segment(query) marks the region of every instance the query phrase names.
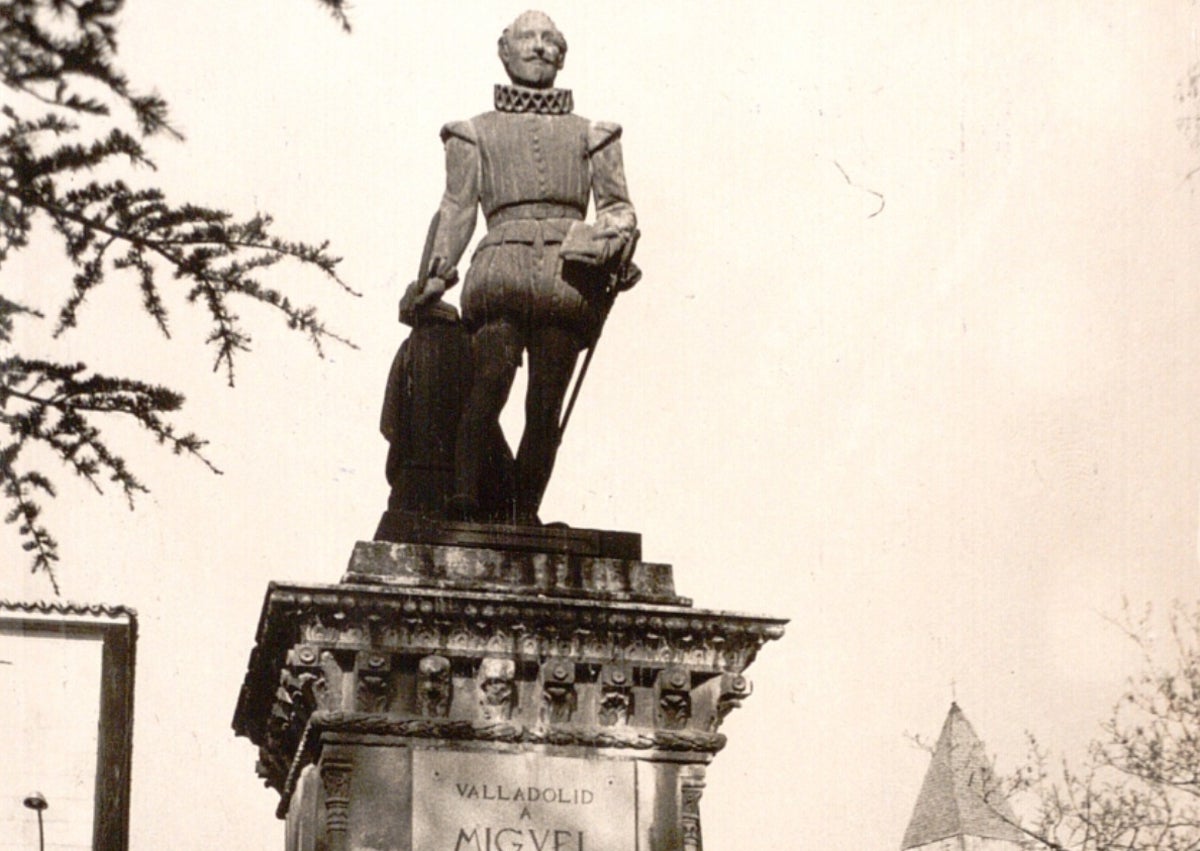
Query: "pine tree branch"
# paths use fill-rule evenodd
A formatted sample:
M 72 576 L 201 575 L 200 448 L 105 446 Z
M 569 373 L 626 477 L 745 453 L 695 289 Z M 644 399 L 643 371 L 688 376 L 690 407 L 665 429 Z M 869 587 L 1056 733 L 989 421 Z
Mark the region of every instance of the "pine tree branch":
M 348 17 L 349 5 L 345 0 L 317 0 L 318 3 L 326 8 L 333 17 L 341 26 L 344 32 L 351 33 L 351 25 Z
M 11 343 L 13 334 L 15 317 L 22 315 L 38 318 L 42 318 L 42 314 L 29 306 L 11 300 L 0 294 L 0 343 Z
M 70 419 L 69 424 L 76 429 L 72 434 L 85 433 L 89 442 L 100 432 L 91 429 L 81 415 L 86 413 L 109 414 L 132 418 L 161 443 L 168 444 L 176 454 L 192 455 L 216 474 L 222 473 L 201 451 L 206 442 L 191 433 L 180 435 L 160 415 L 177 411 L 183 406 L 184 397 L 176 392 L 129 379 L 92 375 L 81 380 L 76 377 L 87 368 L 82 364 L 65 365 L 42 361 L 10 358 L 0 363 L 0 422 L 6 416 L 11 423 L 15 416 L 25 416 L 21 424 L 40 440 L 52 433 L 42 427 L 48 411 L 53 410 Z M 25 402 L 33 413 L 34 422 L 26 422 L 31 416 L 4 414 L 8 402 L 13 399 Z M 18 382 L 32 382 L 34 389 L 50 383 L 55 389 L 51 394 L 39 394 L 32 390 L 17 389 Z
M 142 140 L 156 134 L 183 138 L 169 123 L 167 104 L 158 94 L 138 94 L 115 64 L 118 18 L 125 0 L 0 0 L 0 82 L 11 95 L 45 113 L 28 120 L 11 103 L 0 104 L 0 264 L 27 245 L 36 220 L 49 221 L 73 268 L 70 292 L 59 310 L 55 336 L 74 326 L 90 291 L 104 282 L 111 271 L 126 272 L 138 283 L 144 310 L 169 338 L 168 307 L 158 284 L 162 274 L 182 283 L 181 298 L 206 310 L 211 329 L 206 342 L 216 347 L 214 370 L 224 370 L 232 385 L 236 353 L 250 349 L 251 338 L 231 304 L 236 296 L 265 305 L 281 315 L 289 328 L 304 333 L 320 356 L 327 340 L 354 345 L 326 327 L 313 307 L 297 307 L 280 291 L 264 285 L 257 275 L 285 260 L 316 268 L 344 291 L 357 295 L 336 273 L 340 259 L 328 253 L 328 243 L 314 245 L 286 240 L 271 233 L 271 217 L 261 214 L 240 222 L 231 213 L 191 204 L 170 205 L 158 188 L 133 189 L 121 180 L 86 181 L 99 170 L 155 168 Z M 38 493 L 54 499 L 54 485 L 38 471 L 18 472 L 15 461 L 26 446 L 41 447 L 99 492 L 106 482 L 117 484 L 129 505 L 146 488 L 108 443 L 105 424 L 128 419 L 175 453 L 196 458 L 214 472 L 220 472 L 205 456 L 201 438 L 177 432 L 168 417 L 183 404 L 182 394 L 131 379 L 86 374 L 84 365 L 29 359 L 17 354 L 0 361 L 0 427 L 12 437 L 0 450 L 0 489 L 11 508 L 5 521 L 17 524 L 23 547 L 33 554 L 33 571 L 44 571 L 58 594 L 54 568 L 59 546 L 42 523 Z M 0 295 L 0 342 L 11 345 L 18 317 L 43 317 L 37 309 Z M 348 31 L 345 0 L 316 0 Z M 85 127 L 108 117 L 115 126 L 94 136 Z
M 5 468 L 4 496 L 14 504 L 5 521 L 18 524 L 25 548 L 34 553 L 33 569 L 53 574 L 53 563 L 57 558 L 57 544 L 39 520 L 41 508 L 31 497 L 31 490 L 40 489 L 52 498 L 56 493 L 48 478 L 37 472 L 18 474 L 12 464 L 23 447 L 37 443 L 47 448 L 56 458 L 102 494 L 101 476 L 118 485 L 131 509 L 137 493 L 149 492 L 120 456 L 110 449 L 103 431 L 88 418 L 92 415 L 130 419 L 178 455 L 192 456 L 216 474 L 222 473 L 203 453 L 205 442 L 192 433 L 181 434 L 162 416 L 180 410 L 184 400 L 182 394 L 134 380 L 84 374 L 86 367 L 13 357 L 0 361 L 0 422 L 14 438 L 0 456 Z
M 207 341 L 218 346 L 214 369 L 225 368 L 228 381 L 233 384 L 235 353 L 248 350 L 251 339 L 226 304 L 226 296 L 240 295 L 281 312 L 289 328 L 304 332 L 320 356 L 324 356 L 322 342 L 330 339 L 355 349 L 353 342 L 327 328 L 312 307 L 297 307 L 279 291 L 264 287 L 249 274 L 286 258 L 317 268 L 346 292 L 357 295 L 336 273 L 337 258 L 327 254 L 328 242 L 315 246 L 283 240 L 268 233 L 272 218 L 260 214 L 243 223 L 229 222 L 229 213 L 188 205 L 178 208 L 167 208 L 156 191 L 132 193 L 122 184 L 92 184 L 61 199 L 45 184 L 13 197 L 28 209 L 43 210 L 67 242 L 68 254 L 79 267 L 72 293 L 60 313 L 56 335 L 75 325 L 77 313 L 89 290 L 104 281 L 103 255 L 114 241 L 127 243 L 133 249 L 116 263 L 117 268 L 137 268 L 145 307 L 164 333 L 169 335 L 166 310 L 158 291 L 153 267 L 143 256 L 148 251 L 174 267 L 174 277 L 191 279 L 195 284 L 187 294 L 188 302 L 202 301 L 214 326 Z M 97 233 L 110 238 L 99 247 L 94 243 Z M 237 259 L 242 251 L 251 253 L 246 259 Z M 99 204 L 101 213 L 86 212 Z
M 2 494 L 15 505 L 5 516 L 6 523 L 17 523 L 19 535 L 24 539 L 23 549 L 33 553 L 31 572 L 44 572 L 50 582 L 55 596 L 60 596 L 60 590 L 54 570 L 54 563 L 59 560 L 58 543 L 38 521 L 41 511 L 40 506 L 30 498 L 30 490 L 41 489 L 51 497 L 55 495 L 53 487 L 48 480 L 36 473 L 18 474 L 13 464 L 21 448 L 20 442 L 0 447 L 0 477 L 3 481 Z
M 74 11 L 74 31 L 68 35 L 49 31 L 38 23 L 40 3 L 35 0 L 6 0 L 0 7 L 0 75 L 8 87 L 36 97 L 43 102 L 72 111 L 94 115 L 108 115 L 110 111 L 107 105 L 93 98 L 82 96 L 71 91 L 71 80 L 78 77 L 99 83 L 130 110 L 144 135 L 164 132 L 177 138 L 183 138 L 167 121 L 166 102 L 157 95 L 134 95 L 126 76 L 112 66 L 110 59 L 116 51 L 116 26 L 113 20 L 124 4 L 124 0 L 96 0 L 76 5 L 54 2 L 52 11 L 62 20 L 65 8 Z M 39 91 L 39 87 L 52 88 L 52 95 Z

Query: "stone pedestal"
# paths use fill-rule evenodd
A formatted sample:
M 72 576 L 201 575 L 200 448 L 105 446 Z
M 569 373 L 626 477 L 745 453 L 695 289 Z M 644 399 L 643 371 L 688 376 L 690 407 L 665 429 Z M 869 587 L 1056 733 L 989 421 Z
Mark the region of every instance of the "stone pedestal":
M 697 609 L 674 592 L 670 566 L 641 562 L 639 536 L 585 531 L 456 525 L 409 536 L 417 541 L 357 543 L 346 575 L 338 586 L 270 585 L 234 720 L 234 729 L 260 747 L 259 774 L 282 795 L 277 814 L 287 820 L 287 851 L 676 851 L 701 848 L 698 804 L 706 766 L 725 743 L 720 721 L 752 691 L 743 673 L 765 641 L 781 636 L 785 621 Z

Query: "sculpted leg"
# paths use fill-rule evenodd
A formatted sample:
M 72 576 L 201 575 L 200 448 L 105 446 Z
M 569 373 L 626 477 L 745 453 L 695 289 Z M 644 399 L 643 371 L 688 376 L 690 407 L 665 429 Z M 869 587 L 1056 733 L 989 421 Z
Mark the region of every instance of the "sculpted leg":
M 581 346 L 578 335 L 559 327 L 549 326 L 533 330 L 529 344 L 529 378 L 525 409 L 525 428 L 516 459 L 517 514 L 519 519 L 526 521 L 534 520 L 553 468 L 558 446 L 558 425 L 564 400 Z
M 471 338 L 472 374 L 471 385 L 458 427 L 455 451 L 455 492 L 453 509 L 470 517 L 478 512 L 481 479 L 499 430 L 498 420 L 509 394 L 520 360 L 523 340 L 517 328 L 505 319 L 484 324 Z

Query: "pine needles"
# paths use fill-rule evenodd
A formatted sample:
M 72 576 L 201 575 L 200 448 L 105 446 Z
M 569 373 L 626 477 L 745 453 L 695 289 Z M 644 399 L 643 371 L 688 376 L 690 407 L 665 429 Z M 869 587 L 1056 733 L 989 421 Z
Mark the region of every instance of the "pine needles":
M 203 454 L 204 441 L 190 432 L 180 432 L 170 419 L 185 402 L 181 392 L 134 379 L 92 373 L 86 365 L 28 358 L 14 347 L 16 323 L 44 319 L 43 311 L 19 299 L 31 297 L 31 287 L 3 276 L 5 260 L 27 246 L 36 219 L 50 223 L 73 270 L 69 294 L 57 310 L 55 337 L 77 326 L 90 293 L 113 278 L 132 281 L 140 290 L 142 309 L 164 335 L 170 337 L 170 300 L 201 309 L 208 320 L 214 367 L 233 385 L 237 358 L 249 349 L 253 337 L 235 309 L 239 299 L 271 308 L 287 328 L 305 335 L 320 355 L 326 342 L 351 343 L 327 328 L 314 307 L 295 305 L 284 292 L 265 283 L 261 275 L 284 260 L 311 268 L 346 292 L 353 292 L 337 275 L 338 257 L 330 255 L 327 242 L 313 245 L 275 235 L 269 214 L 243 218 L 196 203 L 174 203 L 154 186 L 135 186 L 123 179 L 96 179 L 97 174 L 152 172 L 154 165 L 144 145 L 150 137 L 183 138 L 169 124 L 167 103 L 160 95 L 138 93 L 114 63 L 117 47 L 117 19 L 125 0 L 0 0 L 0 73 L 5 87 L 26 109 L 7 104 L 0 108 L 0 425 L 0 492 L 8 504 L 5 522 L 15 524 L 34 571 L 44 572 L 58 593 L 55 567 L 60 545 L 42 523 L 42 501 L 57 495 L 51 478 L 29 465 L 27 447 L 47 447 L 63 466 L 101 492 L 111 485 L 131 504 L 146 487 L 107 442 L 104 425 L 119 419 L 131 420 L 154 440 L 219 472 Z M 344 0 L 317 0 L 348 30 Z M 106 133 L 91 134 L 84 130 L 98 119 L 112 122 Z

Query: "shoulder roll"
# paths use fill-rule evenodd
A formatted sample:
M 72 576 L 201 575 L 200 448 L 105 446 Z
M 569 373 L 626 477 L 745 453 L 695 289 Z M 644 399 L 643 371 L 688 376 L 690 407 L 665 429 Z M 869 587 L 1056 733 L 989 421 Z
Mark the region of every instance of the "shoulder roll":
M 621 126 L 613 122 L 599 121 L 594 121 L 589 124 L 587 135 L 587 148 L 590 157 L 620 138 L 622 131 Z
M 442 128 L 440 134 L 443 143 L 448 142 L 452 137 L 473 144 L 477 144 L 477 136 L 472 123 L 469 119 L 465 121 L 456 121 L 445 124 Z

